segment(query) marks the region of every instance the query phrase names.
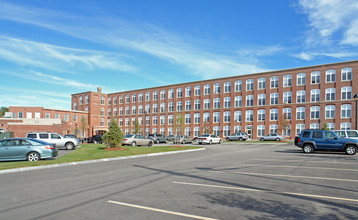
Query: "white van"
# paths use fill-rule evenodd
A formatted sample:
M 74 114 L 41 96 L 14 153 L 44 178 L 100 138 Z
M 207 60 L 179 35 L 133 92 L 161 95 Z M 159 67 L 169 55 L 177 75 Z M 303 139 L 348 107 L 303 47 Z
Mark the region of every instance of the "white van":
M 358 130 L 334 130 L 335 134 L 336 132 L 340 137 L 354 139 L 358 139 Z
M 72 138 L 66 138 L 57 133 L 43 132 L 32 132 L 27 134 L 27 138 L 39 139 L 48 143 L 55 144 L 57 148 L 58 147 L 64 147 L 68 150 L 72 150 L 79 146 L 79 142 L 78 139 Z

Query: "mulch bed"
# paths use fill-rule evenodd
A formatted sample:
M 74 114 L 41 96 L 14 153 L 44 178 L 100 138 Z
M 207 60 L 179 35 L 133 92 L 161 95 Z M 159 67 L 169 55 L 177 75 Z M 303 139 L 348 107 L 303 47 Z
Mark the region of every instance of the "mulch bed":
M 127 150 L 129 149 L 121 148 L 104 148 L 104 150 L 114 151 L 118 151 Z
M 180 148 L 185 148 L 185 146 L 176 145 L 174 146 L 171 147 Z

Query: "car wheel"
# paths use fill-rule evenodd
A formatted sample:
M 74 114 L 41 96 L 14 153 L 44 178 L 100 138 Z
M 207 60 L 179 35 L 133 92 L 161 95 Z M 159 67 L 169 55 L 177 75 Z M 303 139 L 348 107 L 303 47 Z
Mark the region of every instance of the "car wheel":
M 276 141 L 280 141 L 280 139 L 278 138 L 276 138 Z
M 185 140 L 183 140 L 182 144 L 186 144 Z
M 157 139 L 156 144 L 159 144 L 161 142 L 158 140 Z
M 209 145 L 213 144 L 212 143 L 211 139 L 209 142 Z
M 200 145 L 203 143 L 199 142 L 199 146 Z
M 260 141 L 264 141 L 264 138 L 260 138 Z
M 226 141 L 230 141 L 230 138 L 226 138 Z
M 312 153 L 314 150 L 313 146 L 310 144 L 305 144 L 303 147 L 303 151 L 306 153 Z
M 41 158 L 39 153 L 35 152 L 30 152 L 27 156 L 27 161 L 37 161 L 41 159 L 39 158 Z
M 218 143 L 219 144 L 221 144 L 222 140 L 220 139 Z
M 352 155 L 356 154 L 357 150 L 357 148 L 353 145 L 348 145 L 345 149 L 346 154 L 351 155 Z
M 65 144 L 65 148 L 68 150 L 70 150 L 74 149 L 74 144 L 71 142 L 69 142 Z
M 136 146 L 136 142 L 132 142 L 131 145 L 132 146 Z
M 241 137 L 240 136 L 239 141 L 243 141 L 243 138 Z
M 148 147 L 150 147 L 154 144 L 152 143 L 154 142 L 150 141 L 149 140 Z

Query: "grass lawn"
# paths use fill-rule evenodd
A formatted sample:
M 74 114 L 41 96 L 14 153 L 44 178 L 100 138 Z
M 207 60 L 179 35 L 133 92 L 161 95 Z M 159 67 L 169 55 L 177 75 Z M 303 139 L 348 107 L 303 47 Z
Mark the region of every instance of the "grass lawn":
M 294 143 L 293 139 L 291 142 L 291 140 L 279 141 L 266 141 L 252 140 L 249 140 L 245 141 L 223 141 L 227 143 L 232 143 L 230 142 L 235 143 L 259 143 L 263 144 L 268 143 L 274 143 L 281 144 Z
M 124 150 L 105 150 L 105 146 L 102 144 L 83 144 L 81 147 L 61 157 L 56 159 L 48 159 L 39 161 L 31 162 L 27 161 L 5 162 L 0 162 L 0 170 L 26 167 L 47 165 L 64 163 L 81 161 L 98 159 L 107 158 L 127 156 L 146 154 L 164 152 L 183 150 L 202 148 L 200 147 L 189 146 L 181 145 L 180 147 L 170 146 L 157 146 L 153 145 L 152 147 L 141 147 L 123 146 L 122 149 Z

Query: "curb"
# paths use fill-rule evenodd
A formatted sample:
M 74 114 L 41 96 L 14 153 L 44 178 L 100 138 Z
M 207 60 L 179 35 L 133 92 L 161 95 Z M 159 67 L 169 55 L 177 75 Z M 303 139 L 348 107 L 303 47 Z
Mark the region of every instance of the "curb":
M 17 168 L 4 170 L 0 170 L 0 175 L 3 174 L 13 173 L 20 172 L 35 170 L 46 169 L 50 168 L 63 167 L 77 165 L 94 163 L 101 162 L 113 161 L 118 160 L 131 159 L 138 158 L 155 156 L 166 155 L 181 153 L 191 152 L 198 151 L 206 150 L 206 148 L 201 148 L 197 149 L 194 149 L 178 151 L 163 152 L 157 153 L 146 154 L 130 156 L 118 157 L 110 158 L 106 158 L 94 160 L 90 160 L 77 162 L 73 162 L 58 164 L 39 166 L 31 167 Z

